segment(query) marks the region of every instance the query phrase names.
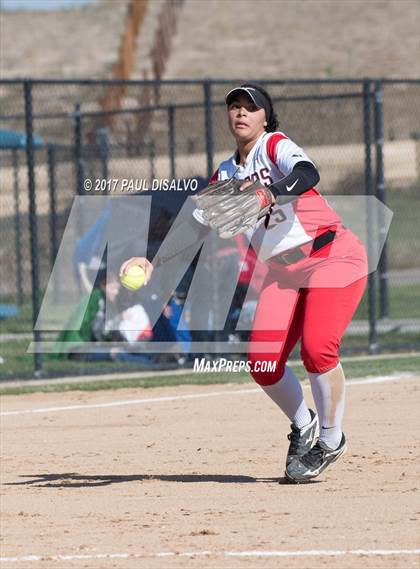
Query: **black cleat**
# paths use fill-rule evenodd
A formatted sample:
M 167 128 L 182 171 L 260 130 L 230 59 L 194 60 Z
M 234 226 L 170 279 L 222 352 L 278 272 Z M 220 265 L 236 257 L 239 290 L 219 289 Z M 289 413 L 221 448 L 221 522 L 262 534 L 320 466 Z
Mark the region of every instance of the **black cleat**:
M 311 422 L 307 425 L 299 429 L 293 424 L 291 424 L 291 433 L 288 434 L 288 438 L 290 443 L 286 460 L 286 468 L 294 459 L 303 455 L 309 451 L 317 435 L 318 427 L 318 421 L 317 416 L 310 408 L 309 410 L 311 417 Z
M 318 440 L 314 446 L 304 455 L 293 460 L 286 468 L 285 476 L 290 481 L 296 483 L 304 483 L 316 477 L 324 471 L 328 465 L 337 460 L 346 450 L 346 440 L 343 433 L 339 447 L 333 450 L 326 446 L 322 441 Z

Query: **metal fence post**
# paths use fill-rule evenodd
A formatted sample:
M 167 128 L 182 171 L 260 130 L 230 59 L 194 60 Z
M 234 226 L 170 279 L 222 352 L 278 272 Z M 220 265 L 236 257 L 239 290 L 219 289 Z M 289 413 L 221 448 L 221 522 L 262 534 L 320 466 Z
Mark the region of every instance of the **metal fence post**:
M 371 147 L 372 140 L 371 125 L 371 83 L 368 79 L 363 82 L 363 121 L 364 133 L 365 155 L 365 192 L 368 197 L 374 195 L 372 180 L 372 170 Z M 369 349 L 370 353 L 374 353 L 378 350 L 377 337 L 376 296 L 376 277 L 375 272 L 369 272 L 368 279 L 368 306 L 369 328 Z M 367 229 L 368 251 L 368 259 L 370 264 L 373 255 L 374 231 L 374 218 L 370 201 L 368 198 L 367 203 Z
M 49 187 L 50 207 L 50 243 L 51 241 L 50 256 L 51 268 L 53 267 L 58 250 L 57 233 L 57 221 L 56 198 L 56 177 L 55 173 L 56 169 L 56 153 L 55 146 L 51 142 L 48 146 L 47 154 L 48 166 Z
M 76 195 L 83 195 L 83 185 L 84 177 L 83 173 L 82 152 L 82 131 L 81 118 L 80 103 L 76 103 L 75 107 L 74 118 L 74 154 L 76 170 Z
M 214 150 L 213 135 L 212 104 L 212 85 L 210 80 L 206 80 L 203 82 L 204 94 L 204 103 L 205 125 L 206 145 L 207 167 L 207 175 L 209 179 L 212 175 L 214 170 L 213 157 Z
M 74 157 L 76 173 L 76 195 L 85 195 L 84 186 L 84 168 L 82 154 L 82 123 L 80 103 L 75 103 L 74 122 Z M 79 235 L 83 235 L 83 209 L 79 201 L 78 217 L 77 222 Z
M 374 102 L 375 147 L 376 149 L 376 197 L 386 205 L 383 152 L 383 98 L 382 81 L 375 81 Z M 383 213 L 380 209 L 378 222 L 379 226 L 379 234 L 381 241 L 384 240 L 384 244 L 378 267 L 379 275 L 379 312 L 380 318 L 389 317 L 389 282 L 387 256 L 386 230 L 384 226 Z
M 50 221 L 49 225 L 50 235 L 50 261 L 51 271 L 53 269 L 58 250 L 57 227 L 56 187 L 56 150 L 54 145 L 50 143 L 47 150 L 48 171 L 48 175 L 50 206 Z M 54 281 L 54 297 L 56 300 L 57 286 L 58 284 L 56 278 Z
M 102 128 L 97 130 L 97 135 L 99 139 L 99 151 L 101 162 L 101 175 L 103 180 L 108 180 L 109 170 L 108 166 L 109 156 L 109 150 L 108 129 L 106 128 Z
M 42 364 L 41 355 L 38 351 L 38 346 L 41 339 L 41 331 L 34 329 L 40 306 L 40 296 L 38 242 L 35 185 L 34 160 L 33 123 L 32 90 L 32 80 L 25 80 L 23 84 L 25 107 L 26 152 L 28 179 L 29 211 L 30 244 L 31 260 L 32 310 L 33 308 L 33 330 L 34 340 L 36 348 L 34 354 L 34 372 L 37 377 L 42 376 Z
M 167 111 L 168 109 L 168 138 L 169 146 L 170 168 L 170 175 L 172 180 L 175 179 L 176 173 L 176 168 L 175 157 L 176 153 L 175 124 L 175 109 L 173 105 L 169 105 Z
M 21 240 L 22 237 L 21 232 L 19 194 L 19 158 L 17 149 L 12 149 L 12 156 L 13 179 L 14 201 L 14 207 L 15 213 L 14 217 L 15 235 L 16 272 L 17 300 L 18 305 L 23 305 L 24 290 L 23 292 L 22 263 Z
M 150 181 L 152 185 L 155 178 L 155 159 L 156 157 L 155 144 L 153 140 L 152 139 L 149 143 L 148 147 L 149 151 L 150 174 Z

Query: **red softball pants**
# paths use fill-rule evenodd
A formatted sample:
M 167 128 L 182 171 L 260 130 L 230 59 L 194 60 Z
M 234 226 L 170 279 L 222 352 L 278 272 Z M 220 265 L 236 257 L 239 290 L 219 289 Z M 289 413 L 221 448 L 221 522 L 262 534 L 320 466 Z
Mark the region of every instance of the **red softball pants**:
M 274 258 L 268 262 L 269 270 L 261 289 L 250 338 L 248 359 L 251 363 L 251 369 L 259 369 L 264 366 L 254 366 L 257 361 L 276 361 L 275 371 L 267 372 L 250 371 L 254 380 L 261 385 L 271 385 L 282 377 L 286 361 L 297 342 L 301 339 L 301 357 L 307 372 L 318 373 L 326 372 L 339 364 L 339 349 L 342 337 L 364 293 L 368 272 L 365 248 L 356 236 L 348 230 L 339 228 L 334 241 L 311 255 L 311 244 L 306 245 L 308 257 L 290 265 L 281 264 Z

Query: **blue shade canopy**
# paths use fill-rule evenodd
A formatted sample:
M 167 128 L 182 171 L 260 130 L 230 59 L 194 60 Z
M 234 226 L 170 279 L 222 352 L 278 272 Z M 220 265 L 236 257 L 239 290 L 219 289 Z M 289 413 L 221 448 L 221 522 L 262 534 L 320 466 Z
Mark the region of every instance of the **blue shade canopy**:
M 18 307 L 12 304 L 0 304 L 0 320 L 5 319 L 11 317 L 17 316 L 19 312 Z
M 0 0 L 0 7 L 5 10 L 15 11 L 26 10 L 34 11 L 43 10 L 56 10 L 78 8 L 89 4 L 93 4 L 97 0 Z
M 26 133 L 10 130 L 0 129 L 0 149 L 20 149 L 26 147 Z M 34 135 L 33 139 L 33 143 L 35 147 L 41 147 L 44 143 L 43 138 Z

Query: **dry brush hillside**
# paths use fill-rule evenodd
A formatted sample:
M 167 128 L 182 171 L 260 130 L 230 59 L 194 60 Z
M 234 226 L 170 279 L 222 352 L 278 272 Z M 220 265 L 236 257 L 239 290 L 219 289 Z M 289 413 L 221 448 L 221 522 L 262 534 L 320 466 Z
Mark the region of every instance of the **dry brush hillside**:
M 420 3 L 416 0 L 258 0 L 186 0 L 172 54 L 165 74 L 168 78 L 191 77 L 256 77 L 276 79 L 284 78 L 333 77 L 420 77 Z
M 185 0 L 180 15 L 178 30 L 166 72 L 166 78 L 241 77 L 287 78 L 318 77 L 362 77 L 367 76 L 420 77 L 420 3 L 416 0 L 258 0 Z M 0 12 L 0 73 L 2 77 L 110 77 L 111 64 L 116 60 L 127 0 L 99 0 L 91 5 L 60 11 L 22 12 Z M 136 71 L 142 69 L 145 54 L 142 44 L 148 42 L 148 30 L 143 28 L 140 33 Z M 150 0 L 149 12 L 159 1 Z

